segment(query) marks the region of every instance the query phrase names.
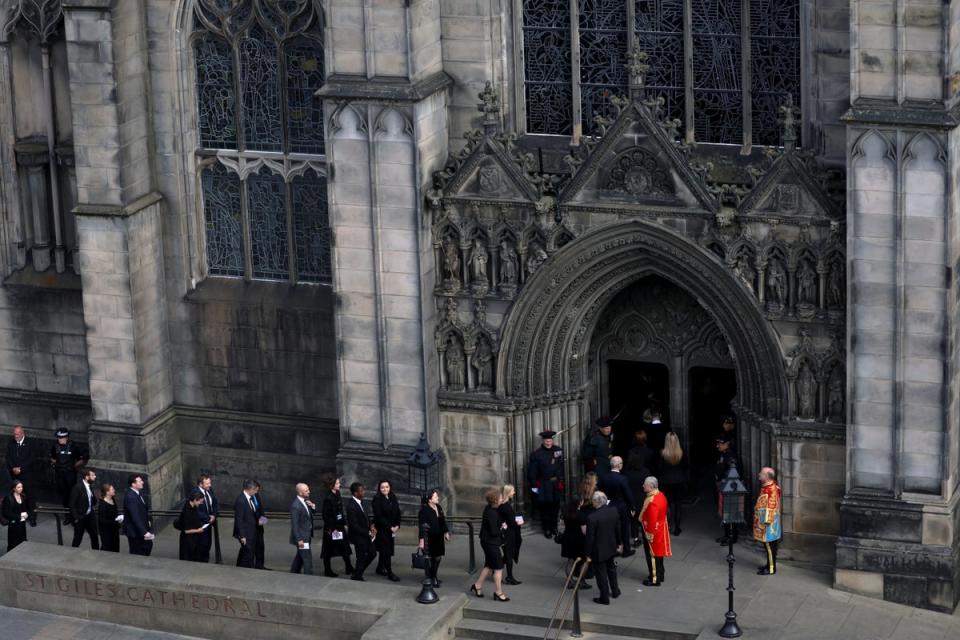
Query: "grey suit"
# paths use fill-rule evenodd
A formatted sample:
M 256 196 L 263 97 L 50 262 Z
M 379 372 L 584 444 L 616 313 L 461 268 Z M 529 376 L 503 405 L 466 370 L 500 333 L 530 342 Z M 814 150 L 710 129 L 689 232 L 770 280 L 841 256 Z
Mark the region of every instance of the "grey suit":
M 291 524 L 290 543 L 296 547 L 300 541 L 307 543 L 312 543 L 313 533 L 313 519 L 314 511 L 307 506 L 297 497 L 293 501 L 290 507 Z M 301 573 L 308 575 L 313 575 L 312 549 L 306 548 L 302 549 L 297 548 L 296 555 L 291 566 L 291 573 Z

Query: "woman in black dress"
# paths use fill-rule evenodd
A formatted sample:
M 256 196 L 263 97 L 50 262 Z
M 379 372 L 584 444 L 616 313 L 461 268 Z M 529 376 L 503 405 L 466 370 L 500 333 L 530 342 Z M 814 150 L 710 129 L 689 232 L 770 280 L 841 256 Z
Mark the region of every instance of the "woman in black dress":
M 673 431 L 666 433 L 665 444 L 661 454 L 661 470 L 659 480 L 659 487 L 667 497 L 669 522 L 674 536 L 679 536 L 682 530 L 680 526 L 681 516 L 681 502 L 688 479 L 687 464 L 677 435 Z
M 332 557 L 342 557 L 345 564 L 345 573 L 351 575 L 355 571 L 350 559 L 351 553 L 345 534 L 345 527 L 346 523 L 340 491 L 341 487 L 340 479 L 331 474 L 326 476 L 323 481 L 326 490 L 321 509 L 323 521 L 323 540 L 321 554 L 324 565 L 324 576 L 329 577 L 338 577 L 337 573 L 333 572 L 330 562 Z
M 427 577 L 432 579 L 434 588 L 439 588 L 442 583 L 437 576 L 440 563 L 445 553 L 445 542 L 450 540 L 450 534 L 440 502 L 439 490 L 434 489 L 423 497 L 422 505 L 418 514 L 419 536 L 419 548 L 423 550 L 427 557 Z
M 0 515 L 8 524 L 8 540 L 7 553 L 21 543 L 26 541 L 26 526 L 28 521 L 34 522 L 36 517 L 24 492 L 23 482 L 15 481 L 9 494 L 5 496 L 0 507 Z
M 484 597 L 481 590 L 487 577 L 492 575 L 495 588 L 494 600 L 505 602 L 510 600 L 503 592 L 501 583 L 504 563 L 501 547 L 504 533 L 508 526 L 502 519 L 498 508 L 501 503 L 501 491 L 495 488 L 489 490 L 485 495 L 487 504 L 483 512 L 479 536 L 481 547 L 484 553 L 484 566 L 479 575 L 477 581 L 471 587 L 472 593 L 478 597 Z
M 100 549 L 104 551 L 119 552 L 119 545 L 120 523 L 117 506 L 115 500 L 116 491 L 112 485 L 107 483 L 102 485 L 100 489 L 100 499 L 97 505 L 97 512 L 98 528 L 100 536 Z
M 522 539 L 521 528 L 523 521 L 522 517 L 516 514 L 510 501 L 516 494 L 514 485 L 506 484 L 501 491 L 501 503 L 498 508 L 502 521 L 507 525 L 503 537 L 503 550 L 506 575 L 504 582 L 511 585 L 518 585 L 522 583 L 513 576 L 513 565 L 519 561 L 519 552 Z
M 400 580 L 392 571 L 392 558 L 394 554 L 395 537 L 400 527 L 401 521 L 401 511 L 398 499 L 392 491 L 391 482 L 382 479 L 378 484 L 378 491 L 372 502 L 374 517 L 374 522 L 377 532 L 375 542 L 378 553 L 378 564 L 375 572 L 395 582 Z
M 203 522 L 198 511 L 198 506 L 204 502 L 204 494 L 198 489 L 194 489 L 183 505 L 179 518 L 180 539 L 179 544 L 179 556 L 180 560 L 200 562 L 200 548 L 202 535 L 205 529 L 210 524 Z

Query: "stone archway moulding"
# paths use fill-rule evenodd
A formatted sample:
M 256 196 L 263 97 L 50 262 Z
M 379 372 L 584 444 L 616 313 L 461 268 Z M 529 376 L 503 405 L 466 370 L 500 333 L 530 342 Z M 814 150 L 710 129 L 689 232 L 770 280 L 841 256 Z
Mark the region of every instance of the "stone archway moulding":
M 587 360 L 590 336 L 601 311 L 620 290 L 646 276 L 656 274 L 689 292 L 716 322 L 728 340 L 736 365 L 739 403 L 768 418 L 779 419 L 786 405 L 786 381 L 782 351 L 774 330 L 760 312 L 754 296 L 728 270 L 718 258 L 662 225 L 636 219 L 605 226 L 583 235 L 555 255 L 531 278 L 505 320 L 497 371 L 497 387 L 503 395 L 515 400 L 549 399 L 577 392 L 588 379 Z

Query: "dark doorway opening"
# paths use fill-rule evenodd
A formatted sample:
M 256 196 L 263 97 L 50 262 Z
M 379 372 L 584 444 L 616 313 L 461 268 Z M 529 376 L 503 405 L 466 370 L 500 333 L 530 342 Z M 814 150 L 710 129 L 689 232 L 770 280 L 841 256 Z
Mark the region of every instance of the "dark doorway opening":
M 669 370 L 664 364 L 621 360 L 608 360 L 608 380 L 610 417 L 618 416 L 614 425 L 614 435 L 613 452 L 623 457 L 632 445 L 634 433 L 643 423 L 643 412 L 650 407 L 660 409 L 666 423 L 669 412 Z
M 712 482 L 714 467 L 717 459 L 716 438 L 721 430 L 723 417 L 731 413 L 730 403 L 736 394 L 735 370 L 726 368 L 694 367 L 689 370 L 689 449 L 689 457 L 692 472 L 696 479 L 708 476 Z

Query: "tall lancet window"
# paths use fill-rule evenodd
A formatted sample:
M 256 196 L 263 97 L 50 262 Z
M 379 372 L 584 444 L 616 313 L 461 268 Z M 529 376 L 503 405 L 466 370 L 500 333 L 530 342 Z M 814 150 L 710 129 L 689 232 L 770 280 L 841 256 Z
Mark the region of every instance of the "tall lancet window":
M 331 283 L 330 232 L 328 214 L 322 102 L 314 94 L 324 81 L 323 14 L 316 0 L 195 0 L 193 44 L 197 106 L 199 187 L 202 201 L 207 273 L 211 275 L 300 282 Z
M 664 97 L 666 115 L 679 120 L 686 139 L 692 142 L 776 146 L 782 144 L 781 107 L 790 93 L 795 105 L 801 102 L 800 61 L 801 57 L 800 0 L 555 0 L 516 0 L 523 38 L 524 100 L 525 126 L 528 133 L 578 136 L 595 130 L 594 117 L 610 112 L 609 97 L 615 94 L 626 95 L 628 80 L 624 69 L 626 53 L 636 47 L 648 53 L 650 66 L 645 82 L 655 95 Z

